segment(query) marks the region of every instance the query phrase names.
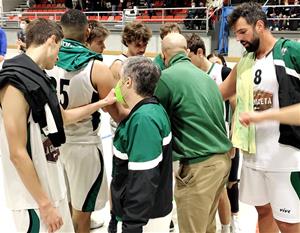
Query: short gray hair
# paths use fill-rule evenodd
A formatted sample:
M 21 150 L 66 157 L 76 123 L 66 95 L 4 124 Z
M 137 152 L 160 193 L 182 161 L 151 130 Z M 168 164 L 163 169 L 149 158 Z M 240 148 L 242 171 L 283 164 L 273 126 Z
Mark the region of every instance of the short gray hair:
M 138 95 L 145 97 L 148 96 L 152 96 L 156 87 L 156 83 L 157 83 L 160 77 L 161 73 L 159 68 L 154 64 L 152 60 L 143 56 L 133 56 L 135 57 L 130 57 L 123 63 L 122 72 L 123 77 L 129 77 L 133 80 L 133 84 Z

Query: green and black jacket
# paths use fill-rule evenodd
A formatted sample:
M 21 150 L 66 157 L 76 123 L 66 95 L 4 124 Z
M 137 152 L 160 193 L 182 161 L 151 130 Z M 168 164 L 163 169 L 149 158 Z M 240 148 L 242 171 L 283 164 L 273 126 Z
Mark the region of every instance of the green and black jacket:
M 276 43 L 273 49 L 273 56 L 276 74 L 279 86 L 279 102 L 280 108 L 295 104 L 300 103 L 300 43 L 298 42 L 285 39 L 279 39 Z M 300 127 L 296 126 L 280 124 L 280 132 L 279 143 L 292 146 L 300 149 Z
M 132 110 L 129 116 L 119 124 L 114 137 L 113 176 L 111 186 L 113 213 L 122 219 L 122 233 L 132 232 L 137 233 L 142 232 L 143 226 L 147 224 L 148 220 L 154 218 L 163 217 L 170 213 L 172 209 L 172 176 L 171 127 L 167 114 L 164 109 L 158 102 L 156 98 L 152 97 L 140 101 Z

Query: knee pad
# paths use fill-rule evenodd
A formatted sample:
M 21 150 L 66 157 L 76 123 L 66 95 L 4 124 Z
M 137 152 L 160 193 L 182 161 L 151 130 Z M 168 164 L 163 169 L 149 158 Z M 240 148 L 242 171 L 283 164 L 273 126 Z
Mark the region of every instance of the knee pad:
M 227 192 L 231 207 L 231 211 L 232 213 L 236 213 L 239 212 L 239 192 L 238 183 L 234 183 L 236 184 L 233 184 L 231 188 L 227 188 Z

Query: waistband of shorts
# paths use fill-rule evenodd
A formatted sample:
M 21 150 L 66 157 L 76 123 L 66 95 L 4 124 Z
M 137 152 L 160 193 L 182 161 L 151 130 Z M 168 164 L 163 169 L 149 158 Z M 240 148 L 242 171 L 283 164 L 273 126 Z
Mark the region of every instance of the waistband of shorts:
M 81 136 L 67 136 L 66 139 L 66 143 L 69 144 L 98 144 L 102 142 L 101 137 L 99 136 L 85 136 L 87 137 Z

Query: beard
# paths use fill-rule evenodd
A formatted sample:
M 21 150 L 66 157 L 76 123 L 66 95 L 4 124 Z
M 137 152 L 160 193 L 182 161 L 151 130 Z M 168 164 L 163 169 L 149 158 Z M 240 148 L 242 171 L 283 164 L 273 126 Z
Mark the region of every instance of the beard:
M 260 41 L 258 37 L 257 37 L 251 42 L 241 41 L 241 42 L 243 45 L 247 51 L 248 52 L 255 52 L 257 51 L 259 47 Z M 246 48 L 244 45 L 247 44 L 249 45 Z

